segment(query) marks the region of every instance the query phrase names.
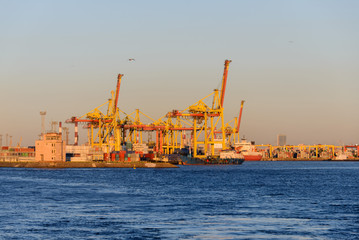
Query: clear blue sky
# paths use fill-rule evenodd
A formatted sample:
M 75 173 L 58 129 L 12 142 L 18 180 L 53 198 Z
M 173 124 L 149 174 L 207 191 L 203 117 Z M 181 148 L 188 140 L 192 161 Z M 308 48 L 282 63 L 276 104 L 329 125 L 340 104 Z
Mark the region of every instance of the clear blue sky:
M 8 134 L 13 136 L 14 144 L 23 136 L 23 145 L 33 145 L 41 130 L 40 111 L 47 110 L 47 130 L 51 120 L 64 121 L 72 116 L 80 116 L 107 101 L 115 87 L 117 74 L 125 74 L 120 94 L 120 108 L 129 113 L 137 108 L 156 119 L 173 109 L 183 109 L 212 92 L 220 83 L 225 59 L 231 59 L 225 103 L 225 116 L 227 121 L 238 115 L 241 99 L 245 100 L 241 129 L 241 134 L 259 144 L 275 144 L 277 134 L 287 134 L 288 144 L 351 144 L 359 143 L 359 66 L 359 1 L 302 0 L 195 1 L 24 1 L 0 0 L 0 59 L 1 107 L 0 134 Z M 80 137 L 82 143 L 86 137 L 83 133 Z M 129 62 L 128 58 L 135 58 L 136 62 Z

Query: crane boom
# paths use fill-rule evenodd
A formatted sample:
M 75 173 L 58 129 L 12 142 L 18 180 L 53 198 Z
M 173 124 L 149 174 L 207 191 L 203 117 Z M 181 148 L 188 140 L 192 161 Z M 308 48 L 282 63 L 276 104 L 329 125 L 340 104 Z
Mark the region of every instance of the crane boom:
M 239 131 L 240 124 L 242 115 L 243 105 L 245 101 L 243 100 L 242 99 L 241 104 L 240 110 L 237 126 L 236 133 L 240 132 Z
M 115 106 L 113 111 L 114 111 L 115 114 L 117 108 L 119 95 L 120 85 L 121 85 L 121 81 L 123 74 L 118 74 L 118 78 L 116 90 L 115 102 Z
M 229 63 L 232 61 L 230 60 L 225 60 L 223 76 L 222 83 L 221 93 L 220 100 L 220 105 L 222 109 L 223 107 L 223 105 L 225 93 L 226 85 L 228 73 Z

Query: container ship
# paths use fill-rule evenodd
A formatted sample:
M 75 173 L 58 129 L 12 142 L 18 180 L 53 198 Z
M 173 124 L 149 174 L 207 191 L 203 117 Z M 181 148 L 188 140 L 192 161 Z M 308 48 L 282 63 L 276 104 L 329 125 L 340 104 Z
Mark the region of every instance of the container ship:
M 222 158 L 218 157 L 216 158 L 212 157 L 202 158 L 196 158 L 189 156 L 181 156 L 182 164 L 185 165 L 210 165 L 219 164 L 238 165 L 242 164 L 245 161 L 244 158 Z
M 176 152 L 176 153 L 171 155 L 173 159 L 173 155 L 177 157 L 177 159 L 180 159 L 180 164 L 187 165 L 207 165 L 222 164 L 239 165 L 243 163 L 244 159 L 242 155 L 237 152 L 233 150 L 224 150 L 220 152 L 219 156 L 196 157 L 193 157 L 189 149 L 189 147 L 186 147 Z

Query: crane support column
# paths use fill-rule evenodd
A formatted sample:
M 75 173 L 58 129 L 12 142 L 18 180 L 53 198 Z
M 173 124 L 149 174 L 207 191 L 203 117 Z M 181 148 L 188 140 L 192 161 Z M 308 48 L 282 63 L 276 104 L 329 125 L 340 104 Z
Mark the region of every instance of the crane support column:
M 156 141 L 155 148 L 155 152 L 158 152 L 159 146 L 159 134 L 157 129 L 156 131 Z
M 208 136 L 207 121 L 208 121 L 207 116 L 207 112 L 205 112 L 204 117 L 204 137 L 205 135 L 204 140 L 204 150 L 206 154 L 205 158 L 206 156 L 207 158 L 208 153 L 207 155 L 208 151 L 208 141 L 209 143 L 208 139 L 209 140 Z
M 162 155 L 163 151 L 163 136 L 162 131 L 161 129 L 159 134 L 160 136 L 159 135 L 160 142 L 159 151 Z
M 195 117 L 193 124 L 193 157 L 197 157 L 197 121 Z
M 78 144 L 78 122 L 75 122 L 75 136 L 74 145 L 77 146 Z

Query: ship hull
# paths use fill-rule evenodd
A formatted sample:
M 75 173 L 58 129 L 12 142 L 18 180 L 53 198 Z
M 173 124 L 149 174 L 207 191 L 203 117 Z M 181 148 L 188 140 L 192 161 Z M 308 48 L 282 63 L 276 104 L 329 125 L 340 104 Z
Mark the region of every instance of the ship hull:
M 197 158 L 186 156 L 181 156 L 181 158 L 183 165 L 241 165 L 244 161 L 244 159 L 242 158 L 232 158 L 228 159 L 212 158 Z
M 262 156 L 260 155 L 244 155 L 244 160 L 247 161 L 260 161 L 262 158 Z

